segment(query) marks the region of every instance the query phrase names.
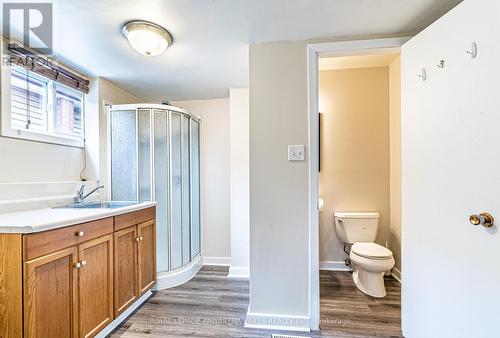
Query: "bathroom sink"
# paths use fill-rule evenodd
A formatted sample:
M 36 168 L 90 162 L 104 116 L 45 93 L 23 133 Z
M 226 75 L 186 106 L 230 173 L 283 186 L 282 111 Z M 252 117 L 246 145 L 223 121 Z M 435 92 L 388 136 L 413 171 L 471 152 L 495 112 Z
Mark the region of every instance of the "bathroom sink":
M 64 206 L 57 208 L 62 208 L 83 209 L 114 209 L 138 204 L 141 202 L 129 201 L 115 201 L 101 202 L 97 201 L 99 202 L 91 202 L 77 203 Z

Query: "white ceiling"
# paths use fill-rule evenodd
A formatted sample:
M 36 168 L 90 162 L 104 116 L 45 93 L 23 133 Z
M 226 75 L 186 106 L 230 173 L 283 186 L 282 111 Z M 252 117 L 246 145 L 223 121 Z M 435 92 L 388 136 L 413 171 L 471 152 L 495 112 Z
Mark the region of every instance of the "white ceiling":
M 164 98 L 176 100 L 228 97 L 228 88 L 248 87 L 248 45 L 252 43 L 329 38 L 341 38 L 418 32 L 461 1 L 458 0 L 221 0 L 54 0 L 54 49 L 61 61 L 87 75 L 105 77 L 144 100 L 159 101 Z M 121 27 L 126 21 L 140 19 L 154 22 L 168 29 L 174 37 L 174 44 L 160 57 L 145 57 L 132 50 L 121 34 Z
M 389 66 L 399 55 L 398 53 L 392 54 L 384 54 L 362 55 L 351 56 L 333 57 L 327 57 L 319 59 L 319 70 L 337 70 L 344 69 L 361 68 L 384 67 Z

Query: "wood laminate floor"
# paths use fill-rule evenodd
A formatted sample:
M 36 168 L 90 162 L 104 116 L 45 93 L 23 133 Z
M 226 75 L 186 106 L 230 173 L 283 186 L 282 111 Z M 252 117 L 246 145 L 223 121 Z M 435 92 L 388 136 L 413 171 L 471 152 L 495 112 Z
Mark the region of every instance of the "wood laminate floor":
M 391 277 L 386 277 L 387 296 L 380 300 L 365 295 L 356 288 L 349 272 L 322 271 L 320 275 L 321 293 L 321 331 L 308 333 L 282 332 L 243 328 L 249 299 L 248 293 L 249 289 L 248 281 L 226 279 L 228 268 L 204 266 L 191 281 L 177 287 L 156 292 L 144 305 L 115 331 L 109 336 L 114 338 L 163 337 L 269 337 L 277 333 L 303 337 L 401 337 L 400 320 L 400 285 Z

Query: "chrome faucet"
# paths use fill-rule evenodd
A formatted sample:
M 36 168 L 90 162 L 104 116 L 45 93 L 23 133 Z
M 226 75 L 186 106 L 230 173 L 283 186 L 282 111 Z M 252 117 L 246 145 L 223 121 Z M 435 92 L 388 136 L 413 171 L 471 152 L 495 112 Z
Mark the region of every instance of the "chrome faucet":
M 77 195 L 75 198 L 75 203 L 83 203 L 85 200 L 87 198 L 94 193 L 99 190 L 104 188 L 104 185 L 102 185 L 98 186 L 85 195 L 84 193 L 85 185 L 83 185 L 78 189 L 77 194 Z

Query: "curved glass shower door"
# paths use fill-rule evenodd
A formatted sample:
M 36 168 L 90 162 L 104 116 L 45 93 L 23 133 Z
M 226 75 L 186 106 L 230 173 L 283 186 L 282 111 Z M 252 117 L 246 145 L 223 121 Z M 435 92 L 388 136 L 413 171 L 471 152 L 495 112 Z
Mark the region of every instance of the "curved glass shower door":
M 182 183 L 182 244 L 183 264 L 188 264 L 191 260 L 191 195 L 190 188 L 191 184 L 190 177 L 191 176 L 190 169 L 190 127 L 189 118 L 184 115 L 181 120 L 182 167 L 182 174 L 183 178 Z
M 200 132 L 198 119 L 182 110 L 176 111 L 167 110 L 158 105 L 153 107 L 146 105 L 125 105 L 113 106 L 110 111 L 110 154 L 111 176 L 111 196 L 113 200 L 132 201 L 156 201 L 156 225 L 157 271 L 161 273 L 180 268 L 187 265 L 201 253 L 200 189 Z
M 169 167 L 168 116 L 168 112 L 161 110 L 154 110 L 154 184 L 155 182 L 154 190 L 155 194 L 154 198 L 157 203 L 156 210 L 157 234 L 156 238 L 157 258 L 157 271 L 169 271 L 170 245 L 169 247 L 170 236 L 169 189 L 170 185 L 169 178 Z
M 191 238 L 191 257 L 194 258 L 200 254 L 201 246 L 201 231 L 200 208 L 200 144 L 199 123 L 191 118 L 190 122 L 191 126 L 191 152 L 190 150 L 191 157 Z
M 176 113 L 171 113 L 170 118 L 171 126 L 170 130 L 171 148 L 170 146 L 171 154 L 171 208 L 171 269 L 180 268 L 183 264 L 182 253 L 182 161 L 181 128 L 181 115 Z
M 137 146 L 137 135 L 136 110 L 126 110 L 124 111 L 110 113 L 110 142 L 111 164 L 111 199 L 118 201 L 135 201 L 138 199 L 137 188 L 137 163 L 136 159 L 138 151 Z

